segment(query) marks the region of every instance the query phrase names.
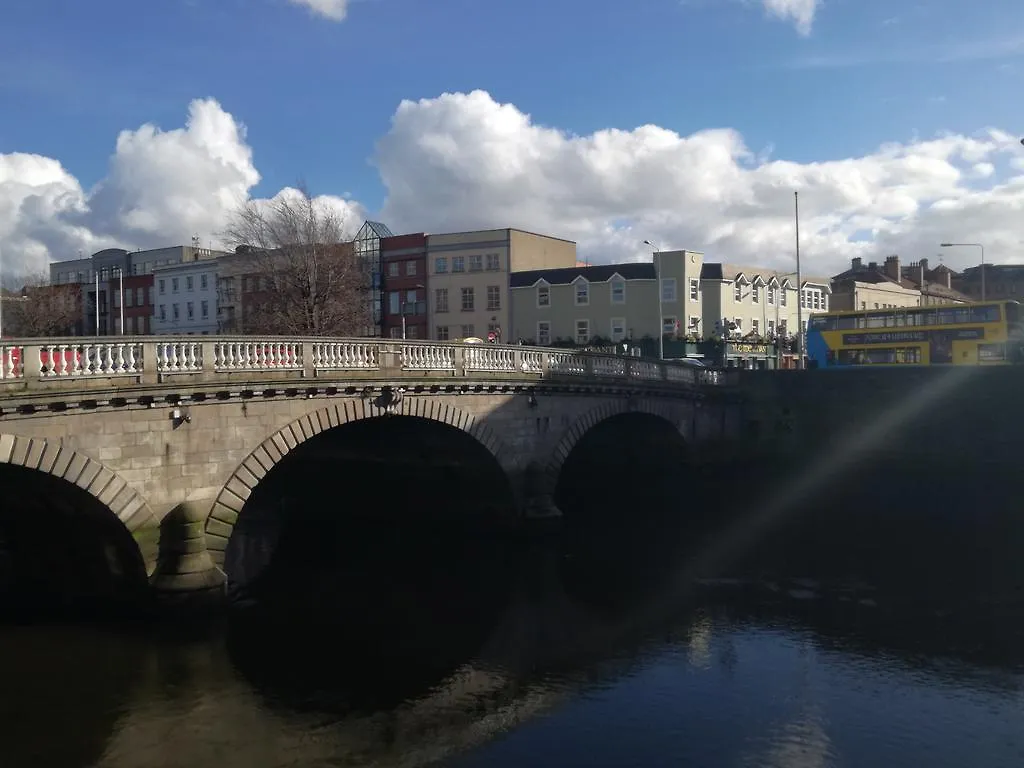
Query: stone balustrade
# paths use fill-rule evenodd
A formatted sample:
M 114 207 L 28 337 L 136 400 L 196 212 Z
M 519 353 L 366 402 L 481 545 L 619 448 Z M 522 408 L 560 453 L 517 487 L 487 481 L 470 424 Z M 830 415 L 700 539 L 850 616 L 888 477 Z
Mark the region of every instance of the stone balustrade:
M 0 384 L 43 386 L 53 381 L 118 379 L 141 384 L 165 382 L 180 376 L 227 379 L 244 374 L 281 374 L 309 378 L 346 372 L 392 378 L 434 376 L 467 377 L 479 374 L 517 379 L 584 378 L 696 387 L 726 385 L 725 372 L 679 363 L 551 348 L 363 338 L 301 338 L 134 336 L 54 339 L 13 339 L 0 342 Z

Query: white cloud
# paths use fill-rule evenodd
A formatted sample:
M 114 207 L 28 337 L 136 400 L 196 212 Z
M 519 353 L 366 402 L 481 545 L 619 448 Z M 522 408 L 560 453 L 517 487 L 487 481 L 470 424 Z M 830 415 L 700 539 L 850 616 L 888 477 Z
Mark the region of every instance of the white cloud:
M 382 217 L 394 229 L 440 231 L 482 227 L 516 226 L 577 239 L 581 255 L 600 261 L 644 257 L 644 238 L 664 246 L 703 249 L 713 258 L 793 268 L 793 191 L 800 191 L 804 268 L 833 273 L 852 256 L 875 257 L 896 251 L 907 258 L 934 257 L 940 241 L 985 241 L 988 255 L 1003 260 L 1018 258 L 1024 197 L 1024 176 L 1012 166 L 1023 153 L 1015 137 L 992 129 L 976 136 L 944 135 L 928 140 L 886 145 L 865 156 L 805 164 L 754 157 L 736 131 L 715 128 L 684 137 L 655 125 L 576 136 L 536 124 L 513 105 L 496 103 L 485 91 L 401 103 L 388 133 L 378 144 L 377 164 L 389 194 Z M 947 261 L 968 260 L 973 254 L 946 254 Z
M 806 36 L 810 34 L 817 11 L 823 0 L 761 0 L 765 9 L 770 15 L 794 23 L 799 33 Z
M 287 0 L 292 4 L 305 7 L 313 14 L 326 18 L 333 21 L 342 21 L 346 18 L 347 12 L 348 0 Z
M 89 192 L 54 159 L 28 154 L 0 154 L 0 239 L 6 276 L 40 269 L 47 261 L 75 258 L 80 250 L 86 254 L 105 247 L 142 248 L 187 243 L 195 233 L 205 242 L 216 239 L 230 216 L 260 180 L 243 127 L 213 99 L 192 101 L 185 128 L 164 131 L 151 124 L 119 134 L 106 177 Z M 351 209 L 352 219 L 362 216 L 362 210 L 339 198 L 323 198 L 326 203 Z
M 452 230 L 514 226 L 578 240 L 580 255 L 596 262 L 647 258 L 646 238 L 664 247 L 705 249 L 709 258 L 793 269 L 793 190 L 800 190 L 804 270 L 821 274 L 839 272 L 853 255 L 874 259 L 895 252 L 909 260 L 935 256 L 940 241 L 983 242 L 992 261 L 1021 260 L 1021 222 L 1024 215 L 1024 152 L 1015 136 L 995 130 L 889 144 L 863 156 L 801 164 L 748 150 L 741 135 L 731 129 L 710 129 L 686 136 L 652 125 L 577 136 L 537 124 L 515 106 L 496 102 L 484 91 L 400 103 L 388 132 L 377 144 L 376 163 L 388 194 L 381 217 L 395 232 Z M 197 233 L 205 241 L 223 230 L 231 211 L 249 195 L 259 178 L 243 126 L 214 100 L 196 100 L 184 128 L 163 131 L 151 124 L 120 134 L 105 180 L 88 191 L 54 159 L 26 154 L 0 155 L 0 240 L 7 274 L 114 245 L 129 248 L 181 244 Z M 322 198 L 356 223 L 366 212 L 345 194 Z M 962 267 L 976 257 L 966 252 L 944 254 L 949 264 Z

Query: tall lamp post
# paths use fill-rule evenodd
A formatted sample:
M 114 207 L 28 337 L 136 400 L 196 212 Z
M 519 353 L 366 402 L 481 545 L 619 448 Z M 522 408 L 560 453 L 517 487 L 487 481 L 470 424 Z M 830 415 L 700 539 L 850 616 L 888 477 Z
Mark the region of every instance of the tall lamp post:
M 798 351 L 798 369 L 804 369 L 806 336 L 803 323 L 803 303 L 804 299 L 802 286 L 800 252 L 799 200 L 798 191 L 794 191 L 795 239 L 796 275 L 798 295 L 797 300 L 797 317 L 798 325 L 797 329 Z
M 124 292 L 123 269 L 115 266 L 113 269 L 117 270 L 119 281 L 119 296 L 120 318 L 120 335 L 124 335 L 125 331 L 124 326 Z
M 980 249 L 981 257 L 981 262 L 980 266 L 981 274 L 981 301 L 986 301 L 986 268 L 984 245 L 977 243 L 941 243 L 940 247 L 944 248 L 959 247 L 972 247 Z
M 402 326 L 402 340 L 406 340 L 407 336 L 406 335 L 407 330 L 406 323 L 407 307 L 410 302 L 403 302 L 402 305 L 401 320 Z M 417 296 L 420 289 L 424 289 L 424 285 L 420 284 L 413 286 Z M 414 305 L 418 302 L 414 301 Z
M 664 328 L 663 301 L 660 258 L 660 250 L 652 241 L 644 239 L 643 243 L 650 246 L 655 249 L 654 254 L 654 260 L 656 271 L 659 317 L 657 328 L 658 328 L 658 340 L 659 360 L 664 360 Z

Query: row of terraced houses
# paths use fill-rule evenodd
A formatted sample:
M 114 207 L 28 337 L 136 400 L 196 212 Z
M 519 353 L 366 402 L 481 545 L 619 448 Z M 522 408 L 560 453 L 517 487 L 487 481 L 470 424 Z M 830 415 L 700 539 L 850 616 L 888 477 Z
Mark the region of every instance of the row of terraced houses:
M 364 335 L 446 340 L 471 337 L 540 344 L 582 345 L 664 337 L 674 339 L 746 338 L 756 340 L 792 336 L 798 330 L 798 317 L 835 309 L 866 309 L 969 301 L 978 294 L 979 268 L 958 274 L 941 265 L 932 269 L 926 259 L 903 266 L 895 255 L 878 264 L 855 259 L 848 270 L 832 277 L 803 275 L 798 285 L 796 273 L 708 261 L 700 251 L 676 250 L 653 253 L 651 261 L 596 265 L 582 264 L 574 241 L 512 228 L 441 234 L 416 233 L 396 235 L 382 223 L 367 221 L 352 241 L 354 252 L 371 266 L 373 322 Z M 246 333 L 246 312 L 258 311 L 265 287 L 249 256 L 192 245 L 131 252 L 110 248 L 86 258 L 51 264 L 51 283 L 78 287 L 81 297 L 81 319 L 74 330 L 81 335 Z M 988 298 L 1016 298 L 1024 289 L 1024 267 L 988 266 Z

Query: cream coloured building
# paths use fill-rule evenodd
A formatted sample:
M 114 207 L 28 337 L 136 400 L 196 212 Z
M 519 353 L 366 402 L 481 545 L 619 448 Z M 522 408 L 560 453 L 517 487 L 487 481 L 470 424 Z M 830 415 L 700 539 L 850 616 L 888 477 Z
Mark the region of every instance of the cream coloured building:
M 576 263 L 576 243 L 568 240 L 508 228 L 494 230 L 428 235 L 426 248 L 427 284 L 429 294 L 428 323 L 433 339 L 450 340 L 474 336 L 485 337 L 491 330 L 500 332 L 502 341 L 511 339 L 510 329 L 516 324 L 510 296 L 510 277 L 517 272 L 550 268 L 573 267 Z
M 657 338 L 659 330 L 668 335 L 699 334 L 702 309 L 700 282 L 703 254 L 693 251 L 678 250 L 655 253 L 651 263 L 635 262 L 593 266 L 576 266 L 518 272 L 512 275 L 512 319 L 510 341 L 522 339 L 545 345 L 560 341 L 587 344 L 595 340 L 619 341 L 623 339 Z M 661 312 L 658 299 L 658 266 L 661 270 Z
M 791 335 L 797 333 L 799 315 L 802 310 L 804 331 L 810 314 L 829 311 L 832 307 L 830 282 L 828 278 L 802 276 L 799 293 L 795 273 L 783 273 L 761 267 L 732 265 L 719 263 L 706 263 L 701 273 L 702 315 L 702 338 L 720 337 L 727 334 L 742 336 L 751 334 L 760 336 Z

